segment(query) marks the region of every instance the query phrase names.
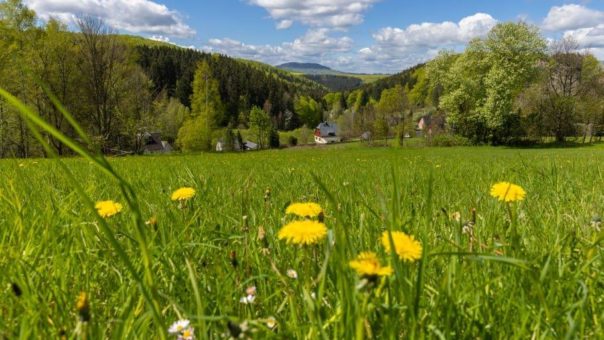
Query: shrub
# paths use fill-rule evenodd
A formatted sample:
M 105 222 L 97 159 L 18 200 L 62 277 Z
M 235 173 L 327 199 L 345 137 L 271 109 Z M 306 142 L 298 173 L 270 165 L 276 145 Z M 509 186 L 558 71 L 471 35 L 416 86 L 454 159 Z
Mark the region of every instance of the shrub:
M 289 136 L 288 139 L 288 145 L 291 146 L 296 146 L 298 143 L 298 139 L 294 136 Z
M 442 134 L 440 135 L 434 136 L 429 144 L 431 146 L 445 147 L 462 146 L 467 146 L 472 144 L 469 139 L 458 135 Z

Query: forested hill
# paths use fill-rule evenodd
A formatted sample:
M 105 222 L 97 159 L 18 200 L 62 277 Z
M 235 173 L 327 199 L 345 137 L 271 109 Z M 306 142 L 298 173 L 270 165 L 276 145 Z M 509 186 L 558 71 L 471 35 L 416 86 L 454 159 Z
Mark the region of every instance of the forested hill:
M 423 74 L 425 70 L 425 64 L 419 64 L 417 65 L 393 75 L 380 79 L 368 84 L 364 84 L 361 88 L 361 90 L 367 93 L 371 98 L 379 99 L 383 90 L 394 88 L 397 84 L 410 89 L 414 88 L 419 79 Z
M 220 96 L 225 108 L 225 122 L 236 121 L 239 114 L 253 106 L 263 107 L 268 101 L 272 107 L 272 114 L 277 115 L 282 114 L 286 111 L 293 111 L 293 99 L 298 95 L 310 96 L 318 100 L 328 91 L 324 87 L 307 79 L 290 74 L 263 64 L 243 61 L 222 55 L 205 53 L 189 49 L 161 46 L 142 46 L 136 46 L 138 63 L 145 71 L 152 81 L 156 94 L 165 89 L 169 96 L 178 98 L 185 106 L 190 106 L 194 74 L 199 61 L 204 60 L 209 64 L 213 78 L 218 81 Z

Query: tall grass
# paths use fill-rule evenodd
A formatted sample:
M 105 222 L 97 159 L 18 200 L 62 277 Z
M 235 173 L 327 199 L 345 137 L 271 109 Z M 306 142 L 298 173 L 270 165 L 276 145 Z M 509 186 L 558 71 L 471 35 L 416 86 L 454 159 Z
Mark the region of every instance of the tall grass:
M 190 318 L 198 338 L 217 338 L 241 331 L 254 338 L 598 338 L 602 334 L 603 311 L 602 234 L 598 229 L 604 201 L 602 190 L 604 150 L 598 147 L 581 149 L 513 150 L 491 148 L 399 149 L 349 147 L 245 153 L 105 159 L 82 148 L 80 158 L 56 160 L 3 160 L 0 164 L 0 273 L 0 337 L 9 338 L 128 338 L 165 338 L 168 325 L 179 319 Z M 317 245 L 299 248 L 278 240 L 277 231 L 288 219 L 284 214 L 285 207 L 293 201 L 318 201 L 326 211 L 325 224 L 331 229 L 327 239 Z M 402 230 L 420 239 L 425 250 L 421 262 L 403 262 L 385 251 L 378 240 L 384 230 Z M 365 282 L 348 267 L 348 262 L 363 250 L 377 251 L 383 262 L 394 266 L 395 275 L 374 283 Z M 527 192 L 527 200 L 511 204 L 512 220 L 507 206 L 489 196 L 490 185 L 503 179 L 522 185 Z M 109 199 L 125 203 L 126 209 L 111 219 L 100 219 L 94 210 L 94 202 Z M 182 186 L 197 188 L 197 196 L 183 209 L 169 199 L 171 192 Z M 91 318 L 85 325 L 78 318 L 74 300 L 81 291 L 89 293 Z M 257 297 L 251 305 L 239 302 L 251 285 L 257 288 Z M 520 243 L 512 248 L 511 224 L 516 222 Z M 47 129 L 29 111 L 32 127 Z M 287 277 L 288 268 L 297 271 L 298 279 Z M 275 328 L 268 327 L 271 316 L 278 320 Z M 157 223 L 144 224 L 154 216 Z

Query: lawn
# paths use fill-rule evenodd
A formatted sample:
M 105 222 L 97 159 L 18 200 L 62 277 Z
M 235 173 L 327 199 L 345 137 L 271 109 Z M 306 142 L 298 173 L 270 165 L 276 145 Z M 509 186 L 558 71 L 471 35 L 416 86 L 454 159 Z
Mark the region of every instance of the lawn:
M 74 178 L 54 160 L 0 160 L 0 338 L 177 338 L 167 333 L 170 324 L 188 318 L 197 338 L 244 336 L 255 338 L 379 338 L 595 338 L 604 334 L 604 266 L 600 216 L 604 214 L 604 148 L 597 146 L 580 148 L 528 150 L 485 147 L 465 148 L 372 148 L 355 144 L 318 148 L 302 148 L 238 154 L 179 155 L 109 159 L 111 166 L 129 184 L 123 192 L 119 183 L 86 159 L 64 159 Z M 315 244 L 298 246 L 279 239 L 279 230 L 297 217 L 284 213 L 291 202 L 317 202 L 323 209 L 327 235 Z M 421 260 L 401 260 L 381 243 L 383 232 L 403 231 L 422 243 Z M 382 266 L 391 266 L 392 274 L 383 277 L 358 275 L 348 264 L 363 251 L 374 251 Z M 503 203 L 490 195 L 491 186 L 498 181 L 511 181 L 526 190 L 526 200 Z M 113 200 L 123 204 L 123 211 L 105 219 L 100 218 L 73 184 L 77 184 L 91 201 Z M 172 193 L 182 186 L 196 189 L 195 198 L 180 203 L 171 200 Z

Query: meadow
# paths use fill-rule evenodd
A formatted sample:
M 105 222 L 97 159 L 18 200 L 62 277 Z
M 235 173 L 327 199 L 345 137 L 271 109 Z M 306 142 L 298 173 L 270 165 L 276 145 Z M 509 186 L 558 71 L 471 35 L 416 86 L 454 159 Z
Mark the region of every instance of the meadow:
M 604 149 L 600 146 L 566 149 L 515 149 L 484 147 L 452 148 L 370 148 L 352 144 L 321 148 L 298 148 L 263 152 L 109 158 L 109 164 L 129 185 L 130 191 L 94 163 L 82 158 L 63 159 L 66 169 L 53 159 L 0 160 L 0 339 L 67 338 L 186 338 L 168 333 L 168 327 L 178 320 L 188 320 L 197 338 L 239 337 L 288 339 L 499 338 L 600 338 L 604 332 L 604 266 L 600 215 L 604 214 Z M 280 228 L 296 218 L 284 212 L 293 202 L 316 202 L 323 208 L 328 234 L 315 244 L 300 246 L 278 239 Z M 422 243 L 421 260 L 408 261 L 388 252 L 381 240 L 384 231 L 404 231 Z M 366 250 L 375 252 L 382 266 L 391 266 L 391 275 L 359 275 L 348 263 Z M 525 200 L 507 203 L 490 196 L 491 185 L 503 180 L 517 184 L 527 192 Z M 124 208 L 113 217 L 100 218 L 89 203 L 105 200 L 120 202 Z M 172 193 L 183 186 L 197 191 L 192 200 L 171 201 Z

